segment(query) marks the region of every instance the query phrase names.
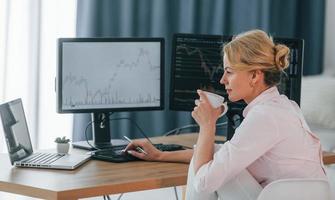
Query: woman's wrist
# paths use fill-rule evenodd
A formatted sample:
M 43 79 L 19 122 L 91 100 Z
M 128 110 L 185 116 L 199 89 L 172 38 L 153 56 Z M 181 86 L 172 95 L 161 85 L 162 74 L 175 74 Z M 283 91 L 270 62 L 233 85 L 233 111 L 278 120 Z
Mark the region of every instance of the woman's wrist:
M 163 162 L 168 160 L 167 157 L 167 153 L 163 151 L 160 151 L 157 156 L 157 161 Z
M 189 149 L 185 149 L 187 150 L 172 151 L 160 152 L 156 158 L 157 158 L 156 161 L 165 162 L 173 162 L 188 163 L 191 161 L 193 153 L 193 150 Z
M 200 128 L 200 133 L 215 133 L 216 129 L 216 125 L 214 124 L 208 124 L 204 125 L 201 125 Z

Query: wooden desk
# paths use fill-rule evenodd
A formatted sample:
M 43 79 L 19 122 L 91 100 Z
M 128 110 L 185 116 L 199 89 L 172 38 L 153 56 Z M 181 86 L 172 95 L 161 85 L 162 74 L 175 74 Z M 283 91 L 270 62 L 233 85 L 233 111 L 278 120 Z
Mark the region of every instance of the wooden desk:
M 333 152 L 328 152 L 324 151 L 323 154 L 323 161 L 325 165 L 334 164 L 335 164 L 335 153 Z
M 68 200 L 88 197 L 99 196 L 106 194 L 113 194 L 136 191 L 161 188 L 181 185 L 185 185 L 187 178 L 188 164 L 174 163 L 144 162 L 114 163 L 92 160 L 75 170 L 71 171 L 63 170 L 37 169 L 29 168 L 16 168 L 11 166 L 7 154 L 0 154 L 0 191 L 8 192 L 18 194 L 45 199 L 58 200 Z M 152 138 L 153 142 L 176 143 L 191 147 L 195 144 L 197 138 L 197 134 L 186 134 L 184 135 L 175 136 Z M 328 164 L 335 163 L 335 154 L 324 152 L 324 161 Z M 224 140 L 224 137 L 217 137 L 218 140 Z M 83 153 L 83 151 L 75 150 L 79 153 Z
M 11 166 L 7 154 L 0 154 L 0 191 L 8 192 L 45 199 L 60 200 L 68 200 L 88 197 L 99 196 L 106 194 L 113 194 L 152 189 L 182 185 L 186 184 L 188 168 L 188 164 L 174 163 L 146 162 L 113 163 L 93 160 L 89 161 L 77 169 L 72 171 L 62 170 L 39 169 L 27 168 L 16 168 Z M 191 147 L 195 144 L 197 138 L 197 134 L 186 134 L 184 135 L 154 138 L 152 142 L 172 143 L 176 143 Z M 84 151 L 74 150 L 82 153 Z

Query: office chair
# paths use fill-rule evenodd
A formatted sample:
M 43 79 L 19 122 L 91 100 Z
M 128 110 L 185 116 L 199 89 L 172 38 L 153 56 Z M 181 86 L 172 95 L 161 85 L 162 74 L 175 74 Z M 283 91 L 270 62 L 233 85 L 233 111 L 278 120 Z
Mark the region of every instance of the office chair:
M 296 200 L 317 200 L 315 199 L 322 200 L 331 200 L 331 192 L 329 183 L 327 181 L 320 179 L 283 179 L 272 182 L 268 185 L 262 190 L 257 199 L 258 200 L 281 200 L 285 199 Z
M 257 183 L 256 179 L 246 170 L 244 170 L 237 176 L 229 184 L 225 185 L 217 191 L 219 197 L 218 200 L 225 199 L 254 200 L 321 200 L 332 200 L 332 196 L 329 182 L 325 180 L 321 179 L 311 179 L 301 178 L 283 179 L 277 180 L 272 182 L 263 188 L 259 185 L 254 183 Z M 239 187 L 243 184 L 243 188 Z

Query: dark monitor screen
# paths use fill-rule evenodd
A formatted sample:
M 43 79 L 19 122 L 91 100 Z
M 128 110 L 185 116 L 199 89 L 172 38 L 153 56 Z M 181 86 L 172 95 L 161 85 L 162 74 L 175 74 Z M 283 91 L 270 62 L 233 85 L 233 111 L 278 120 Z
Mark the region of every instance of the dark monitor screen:
M 61 38 L 58 43 L 59 47 L 58 57 L 57 98 L 57 110 L 61 113 L 80 113 L 108 111 L 157 110 L 163 109 L 164 105 L 163 87 L 164 81 L 164 61 L 163 57 L 164 53 L 164 42 L 162 38 Z
M 219 82 L 223 73 L 222 50 L 223 45 L 231 40 L 230 36 L 208 35 L 184 34 L 175 34 L 173 40 L 171 87 L 170 88 L 170 109 L 180 111 L 192 111 L 194 107 L 194 100 L 198 98 L 197 89 L 200 89 L 216 93 L 226 97 L 226 93 L 223 87 Z
M 301 91 L 301 81 L 303 69 L 303 65 L 304 43 L 303 39 L 287 38 L 282 38 L 274 37 L 273 39 L 276 44 L 283 44 L 287 46 L 290 50 L 289 61 L 289 65 L 287 69 L 285 70 L 286 74 L 282 73 L 281 78 L 279 85 L 277 85 L 278 89 L 281 94 L 285 94 L 288 98 L 294 101 L 299 105 L 300 105 Z
M 223 74 L 223 56 L 222 52 L 223 46 L 231 40 L 233 36 L 210 35 L 188 34 L 175 34 L 173 39 L 172 54 L 172 72 L 170 92 L 170 109 L 178 111 L 192 111 L 194 107 L 194 101 L 198 98 L 197 89 L 213 92 L 221 95 L 227 98 L 227 94 L 223 86 L 219 82 Z M 274 38 L 274 42 L 287 45 L 290 49 L 290 62 L 289 67 L 285 70 L 286 74 L 282 74 L 280 84 L 277 86 L 280 93 L 285 95 L 292 100 L 300 104 L 301 82 L 303 59 L 303 39 L 279 38 Z M 243 101 L 233 102 L 228 101 L 229 109 L 227 114 L 228 120 L 228 139 L 230 139 L 236 127 L 232 122 L 243 120 L 242 111 L 246 105 Z

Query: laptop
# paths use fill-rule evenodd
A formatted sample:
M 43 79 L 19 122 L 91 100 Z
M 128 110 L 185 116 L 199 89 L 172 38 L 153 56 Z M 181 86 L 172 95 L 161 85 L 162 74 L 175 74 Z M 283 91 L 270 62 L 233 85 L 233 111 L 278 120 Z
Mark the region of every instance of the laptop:
M 90 159 L 90 155 L 63 154 L 53 153 L 34 153 L 33 150 L 29 133 L 25 115 L 21 99 L 17 99 L 0 105 L 0 115 L 3 129 L 10 159 L 12 165 L 19 167 L 47 168 L 54 169 L 74 169 Z

